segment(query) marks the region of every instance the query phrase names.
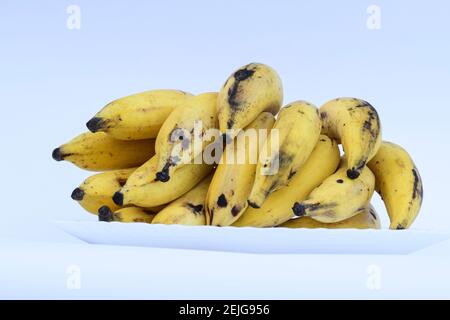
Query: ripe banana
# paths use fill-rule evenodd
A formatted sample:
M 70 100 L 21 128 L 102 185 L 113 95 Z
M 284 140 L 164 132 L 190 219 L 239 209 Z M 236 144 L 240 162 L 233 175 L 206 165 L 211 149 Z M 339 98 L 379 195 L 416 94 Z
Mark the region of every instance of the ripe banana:
M 342 145 L 348 162 L 347 175 L 350 179 L 355 179 L 360 175 L 366 164 L 377 152 L 381 143 L 381 126 L 378 114 L 375 108 L 367 102 L 359 99 L 351 98 L 340 98 L 329 101 L 320 108 L 320 113 L 323 124 L 323 128 L 322 133 L 338 140 Z
M 219 226 L 226 226 L 230 225 L 240 217 L 247 207 L 247 200 L 254 182 L 256 165 L 258 158 L 258 152 L 259 146 L 265 141 L 267 134 L 267 129 L 271 129 L 275 121 L 274 117 L 271 113 L 263 112 L 249 125 L 238 136 L 224 151 L 209 188 L 207 197 L 205 202 L 206 206 L 206 210 L 207 224 Z M 241 157 L 246 157 L 243 159 L 238 159 Z M 266 131 L 260 130 L 261 129 L 266 129 Z
M 154 156 L 147 162 L 136 170 L 129 178 L 126 184 L 118 191 L 113 195 L 113 201 L 118 205 L 133 205 L 141 207 L 153 207 L 168 203 L 178 198 L 190 190 L 208 174 L 212 170 L 212 166 L 204 163 L 198 164 L 188 164 L 175 171 L 171 180 L 165 183 L 155 180 L 155 175 L 157 171 L 157 156 Z
M 118 210 L 121 206 L 116 205 L 113 201 L 112 198 L 115 192 L 125 184 L 128 178 L 137 168 L 133 168 L 131 169 L 116 170 L 97 174 L 86 179 L 78 188 L 74 189 L 71 196 L 73 200 L 77 201 L 84 209 L 93 214 L 97 214 L 100 207 L 107 206 L 113 211 Z
M 171 203 L 159 212 L 154 218 L 152 222 L 154 224 L 169 224 L 192 225 L 205 225 L 205 211 L 204 207 L 205 199 L 212 176 L 210 175 L 201 182 L 186 194 Z
M 112 211 L 108 206 L 102 206 L 98 211 L 98 215 L 99 221 L 110 222 L 115 221 L 127 223 L 134 222 L 151 223 L 156 214 L 157 213 L 150 210 L 137 207 L 128 207 L 120 209 L 116 211 Z
M 273 192 L 259 209 L 249 207 L 237 221 L 232 225 L 242 227 L 248 226 L 259 227 L 269 227 L 276 226 L 285 222 L 293 217 L 292 208 L 292 203 L 297 200 L 306 198 L 312 190 L 322 183 L 322 181 L 335 172 L 340 160 L 339 148 L 336 142 L 326 136 L 321 135 L 317 144 L 310 156 L 303 166 L 298 170 L 296 175 L 289 181 L 287 186 L 280 190 Z
M 137 140 L 155 138 L 157 135 L 161 126 L 169 115 L 185 98 L 190 96 L 190 94 L 182 91 L 174 90 L 151 90 L 117 99 L 108 104 L 91 119 L 86 125 L 91 132 L 105 132 L 117 139 L 124 140 Z
M 304 217 L 290 220 L 280 225 L 279 227 L 296 228 L 312 228 L 341 229 L 380 229 L 381 227 L 380 220 L 377 213 L 373 207 L 370 203 L 368 206 L 363 209 L 354 216 L 348 219 L 339 222 L 333 223 L 323 223 L 315 220 L 309 217 Z
M 390 220 L 390 229 L 404 229 L 409 228 L 414 221 L 419 212 L 422 203 L 423 195 L 423 190 L 422 181 L 418 170 L 409 154 L 401 146 L 388 142 L 384 141 L 375 157 L 368 163 L 368 167 L 373 171 L 376 179 L 376 189 L 384 201 Z
M 346 174 L 347 166 L 347 162 L 343 159 L 337 172 L 325 179 L 320 186 L 313 190 L 307 198 L 295 203 L 292 209 L 295 215 L 299 217 L 308 216 L 320 222 L 327 223 L 335 223 L 350 218 L 359 212 L 363 208 L 367 206 L 373 194 L 375 185 L 375 177 L 369 168 L 365 167 L 357 179 L 349 179 Z
M 269 112 L 275 115 L 281 107 L 283 96 L 281 80 L 275 70 L 266 65 L 257 63 L 251 63 L 237 70 L 229 77 L 219 93 L 217 103 L 217 107 L 220 130 L 225 137 L 230 141 L 237 135 L 239 130 L 247 126 L 261 113 L 265 111 Z
M 217 93 L 205 93 L 196 96 L 190 97 L 184 100 L 182 107 L 177 109 L 171 113 L 162 126 L 156 140 L 156 152 L 158 159 L 156 177 L 158 181 L 165 182 L 169 181 L 175 170 L 188 163 L 192 163 L 195 157 L 201 153 L 203 149 L 209 142 L 204 136 L 207 130 L 218 127 L 216 110 L 217 100 Z M 197 143 L 193 142 L 197 139 Z
M 122 169 L 135 167 L 144 163 L 154 155 L 155 140 L 151 139 L 135 141 L 123 141 L 115 139 L 102 132 L 94 133 L 89 132 L 82 134 L 65 144 L 54 150 L 52 154 L 53 159 L 57 161 L 68 160 L 80 168 L 92 171 L 102 171 Z
M 308 158 L 316 145 L 320 135 L 321 129 L 321 121 L 319 115 L 318 109 L 310 103 L 303 101 L 296 101 L 281 109 L 273 128 L 278 134 L 274 140 L 272 133 L 267 139 L 261 150 L 262 159 L 258 163 L 256 167 L 256 174 L 253 186 L 248 201 L 249 205 L 254 208 L 259 208 L 264 202 L 267 197 L 274 191 L 284 187 Z

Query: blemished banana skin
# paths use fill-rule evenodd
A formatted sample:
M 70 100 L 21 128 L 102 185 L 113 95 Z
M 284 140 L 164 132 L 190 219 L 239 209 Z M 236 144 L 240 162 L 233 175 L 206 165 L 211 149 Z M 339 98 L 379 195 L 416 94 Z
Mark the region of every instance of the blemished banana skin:
M 304 101 L 295 101 L 281 109 L 272 130 L 278 130 L 278 141 L 274 141 L 270 134 L 262 148 L 262 154 L 266 157 L 257 163 L 256 170 L 256 174 L 253 186 L 248 201 L 250 206 L 256 208 L 261 207 L 267 197 L 273 192 L 284 187 L 288 183 L 309 157 L 316 145 L 320 135 L 322 126 L 318 110 L 315 106 L 308 102 Z
M 55 149 L 52 154 L 53 159 L 57 161 L 68 161 L 80 168 L 91 171 L 103 171 L 123 169 L 136 167 L 143 164 L 155 154 L 155 139 L 128 141 L 124 141 L 115 139 L 105 133 L 101 132 L 95 133 L 88 132 L 80 135 L 63 145 Z
M 188 164 L 175 171 L 172 178 L 167 182 L 163 182 L 155 180 L 155 175 L 157 171 L 157 164 L 158 158 L 154 156 L 131 175 L 124 186 L 114 194 L 113 199 L 114 203 L 123 206 L 132 205 L 146 208 L 158 206 L 168 203 L 178 198 L 190 190 L 205 177 L 211 172 L 214 167 L 203 162 L 200 164 Z
M 366 101 L 354 98 L 337 98 L 326 103 L 320 107 L 320 113 L 323 125 L 322 133 L 338 140 L 342 145 L 348 162 L 347 169 L 347 176 L 351 179 L 356 179 L 361 173 L 368 161 L 374 157 L 380 146 L 381 142 L 381 125 L 378 114 L 375 108 Z
M 218 226 L 226 226 L 230 225 L 240 217 L 247 207 L 247 200 L 254 182 L 259 145 L 263 143 L 267 136 L 262 134 L 258 129 L 264 129 L 269 130 L 274 126 L 275 118 L 271 113 L 263 112 L 239 134 L 237 138 L 230 144 L 227 147 L 234 146 L 233 151 L 230 156 L 225 147 L 223 154 L 212 179 L 205 202 L 206 206 L 206 212 L 207 224 Z M 247 140 L 245 134 L 248 129 L 255 130 L 250 133 L 256 133 L 256 137 L 251 141 Z M 245 161 L 239 162 L 238 156 L 245 156 Z M 232 161 L 227 157 L 230 157 Z
M 268 66 L 260 63 L 251 63 L 236 70 L 227 80 L 219 92 L 217 103 L 217 109 L 220 129 L 226 140 L 230 141 L 237 135 L 238 131 L 249 125 L 261 112 L 269 112 L 276 115 L 282 105 L 283 95 L 282 82 L 275 70 Z
M 376 182 L 376 190 L 381 196 L 385 204 L 390 220 L 390 229 L 406 229 L 410 227 L 419 213 L 423 199 L 423 187 L 421 177 L 418 170 L 408 152 L 400 146 L 391 142 L 383 141 L 380 148 L 374 158 L 368 163 L 368 167 L 371 169 L 375 176 Z
M 294 215 L 292 211 L 292 203 L 300 199 L 305 199 L 313 189 L 320 185 L 322 181 L 335 172 L 338 167 L 340 160 L 340 154 L 338 146 L 336 142 L 326 136 L 321 135 L 317 144 L 310 156 L 303 166 L 299 169 L 294 177 L 289 181 L 287 186 L 271 194 L 260 208 L 255 208 L 249 207 L 242 215 L 232 226 L 241 227 L 271 227 L 279 225 L 291 219 Z
M 79 203 L 84 209 L 93 214 L 97 214 L 99 209 L 104 206 L 108 206 L 114 212 L 122 207 L 113 202 L 112 198 L 115 192 L 125 184 L 128 178 L 137 168 L 133 168 L 131 169 L 115 170 L 97 174 L 87 178 L 80 186 L 73 190 L 71 198 Z
M 365 167 L 357 179 L 349 179 L 346 173 L 347 169 L 347 161 L 343 159 L 338 170 L 326 179 L 316 188 L 312 191 L 306 199 L 294 203 L 292 210 L 297 217 L 308 216 L 315 220 L 325 223 L 333 223 L 345 220 L 351 218 L 368 205 L 373 194 L 375 186 L 375 177 L 369 168 Z
M 164 123 L 161 128 L 156 139 L 156 144 L 155 148 L 158 159 L 157 170 L 155 178 L 161 182 L 165 182 L 169 181 L 174 172 L 187 163 L 191 163 L 197 155 L 199 155 L 207 144 L 212 143 L 207 138 L 203 139 L 206 131 L 218 127 L 216 107 L 217 103 L 217 93 L 212 92 L 190 97 L 185 99 L 180 107 L 175 109 L 169 116 Z M 201 123 L 201 130 L 195 129 Z M 197 143 L 193 142 L 197 139 Z
M 154 138 L 156 137 L 162 125 L 172 111 L 182 103 L 190 94 L 183 91 L 161 89 L 163 90 L 151 90 L 127 96 L 113 101 L 108 104 L 93 117 L 86 125 L 91 132 L 105 132 L 116 139 L 123 140 L 138 140 Z
M 186 194 L 169 204 L 154 217 L 152 224 L 174 224 L 195 226 L 204 225 L 206 224 L 205 211 L 204 203 L 212 175 L 207 177 Z
M 302 228 L 315 229 L 319 228 L 332 229 L 381 229 L 381 226 L 379 216 L 371 204 L 365 208 L 352 217 L 348 219 L 339 222 L 333 223 L 323 223 L 315 220 L 309 217 L 303 217 L 289 220 L 278 227 L 295 228 Z
M 99 221 L 108 222 L 114 222 L 112 221 L 127 223 L 151 223 L 157 213 L 151 210 L 137 207 L 128 207 L 116 210 L 116 211 L 111 210 L 108 206 L 102 206 L 98 211 L 98 215 Z

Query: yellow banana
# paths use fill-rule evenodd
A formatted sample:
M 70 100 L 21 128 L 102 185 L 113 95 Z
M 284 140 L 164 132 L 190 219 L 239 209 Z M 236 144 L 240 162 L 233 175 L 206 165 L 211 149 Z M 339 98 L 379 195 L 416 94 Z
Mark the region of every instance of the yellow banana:
M 96 174 L 86 179 L 78 188 L 74 189 L 71 196 L 73 200 L 77 201 L 84 209 L 93 214 L 97 214 L 100 207 L 107 206 L 113 211 L 118 210 L 121 206 L 116 205 L 113 201 L 112 198 L 115 192 L 125 184 L 129 176 L 134 172 L 136 168 L 117 170 Z
M 258 163 L 256 167 L 256 174 L 253 186 L 248 201 L 249 205 L 254 208 L 258 208 L 263 204 L 265 200 L 272 192 L 284 187 L 308 158 L 316 145 L 320 135 L 321 129 L 321 122 L 317 108 L 311 104 L 305 101 L 296 101 L 281 109 L 273 128 L 278 134 L 274 140 L 273 135 L 269 135 L 261 151 L 262 158 Z
M 303 217 L 295 219 L 292 219 L 280 225 L 279 227 L 296 228 L 312 228 L 341 229 L 381 229 L 380 220 L 378 215 L 373 206 L 369 204 L 369 205 L 350 218 L 339 222 L 333 223 L 323 223 L 315 220 L 309 217 Z
M 80 135 L 63 145 L 53 151 L 52 156 L 56 161 L 66 160 L 83 169 L 94 171 L 101 171 L 123 169 L 135 167 L 144 163 L 154 155 L 155 140 L 123 141 L 115 139 L 102 132 L 94 133 L 88 132 Z
M 263 112 L 242 132 L 238 135 L 237 139 L 226 147 L 219 164 L 214 174 L 205 203 L 206 207 L 207 224 L 219 226 L 227 226 L 231 224 L 240 217 L 247 207 L 247 200 L 254 182 L 256 165 L 258 158 L 258 151 L 259 145 L 263 143 L 266 138 L 267 132 L 259 131 L 259 129 L 271 129 L 275 121 L 274 117 L 271 113 Z M 238 159 L 244 155 L 246 159 Z M 231 150 L 230 147 L 236 147 Z M 226 150 L 233 151 L 229 153 Z
M 129 178 L 126 184 L 117 192 L 113 195 L 113 201 L 118 205 L 133 205 L 141 207 L 153 207 L 168 203 L 178 198 L 187 192 L 199 182 L 212 170 L 212 166 L 208 165 L 204 163 L 200 164 L 188 164 L 182 167 L 174 173 L 172 179 L 165 183 L 155 180 L 156 168 L 158 159 L 155 155 L 146 163 L 137 169 Z
M 381 141 L 381 126 L 378 114 L 375 108 L 367 102 L 359 99 L 351 98 L 339 98 L 329 101 L 320 108 L 320 113 L 323 124 L 323 133 L 338 140 L 342 144 L 348 164 L 347 171 L 347 176 L 351 179 L 356 179 L 364 168 L 367 162 L 375 155 L 379 148 Z
M 177 109 L 171 113 L 162 126 L 156 140 L 156 153 L 158 158 L 156 179 L 162 182 L 168 182 L 174 171 L 187 163 L 191 163 L 197 155 L 201 153 L 203 149 L 209 142 L 204 137 L 205 131 L 217 127 L 217 116 L 216 111 L 217 97 L 217 93 L 205 93 L 185 99 L 182 107 Z M 193 143 L 196 139 L 199 143 Z
M 158 213 L 152 221 L 153 224 L 169 224 L 192 225 L 205 225 L 205 212 L 204 205 L 205 199 L 211 179 L 210 175 L 201 182 L 186 194 L 171 203 Z
M 156 214 L 157 213 L 150 210 L 137 207 L 128 207 L 120 209 L 116 211 L 112 211 L 108 206 L 102 206 L 98 211 L 99 221 L 110 222 L 115 221 L 127 223 L 134 222 L 151 223 Z
M 161 126 L 169 115 L 185 98 L 190 96 L 190 94 L 182 91 L 174 90 L 151 90 L 117 99 L 108 104 L 91 119 L 86 125 L 91 132 L 105 132 L 117 139 L 124 140 L 137 140 L 155 138 L 157 135 Z
M 390 229 L 404 229 L 409 228 L 414 221 L 420 210 L 423 197 L 423 190 L 422 181 L 418 170 L 408 152 L 398 145 L 384 141 L 374 158 L 368 163 L 368 167 L 373 171 L 376 179 L 376 189 L 384 201 L 390 220 Z
M 266 65 L 257 63 L 252 63 L 242 67 L 236 71 L 229 77 L 219 93 L 217 103 L 218 116 L 220 131 L 229 141 L 237 135 L 238 131 L 248 125 L 261 113 L 266 111 L 276 115 L 281 106 L 283 97 L 282 84 L 281 80 L 275 70 Z
M 295 203 L 292 209 L 295 215 L 301 217 L 308 216 L 320 222 L 327 223 L 335 223 L 350 218 L 358 213 L 362 208 L 367 206 L 373 194 L 375 185 L 375 177 L 369 168 L 365 167 L 357 179 L 349 179 L 346 174 L 347 168 L 347 163 L 344 158 L 338 171 L 323 181 L 321 185 L 314 189 L 306 199 Z
M 292 207 L 292 203 L 297 200 L 306 198 L 312 190 L 322 183 L 322 181 L 335 172 L 340 160 L 339 148 L 336 142 L 326 136 L 322 135 L 310 156 L 303 166 L 299 169 L 294 177 L 289 181 L 287 186 L 280 190 L 273 192 L 259 209 L 249 207 L 233 225 L 241 227 L 249 226 L 258 227 L 269 227 L 276 226 L 287 221 L 293 217 Z

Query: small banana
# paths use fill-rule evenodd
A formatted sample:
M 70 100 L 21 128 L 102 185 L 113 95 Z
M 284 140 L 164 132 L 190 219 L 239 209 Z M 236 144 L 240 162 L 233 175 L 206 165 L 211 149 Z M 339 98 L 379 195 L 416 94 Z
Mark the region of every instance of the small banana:
M 374 175 L 369 168 L 365 167 L 357 179 L 349 179 L 346 174 L 347 168 L 347 163 L 344 158 L 338 171 L 323 181 L 321 185 L 314 189 L 306 199 L 295 203 L 292 209 L 295 215 L 299 217 L 308 216 L 320 222 L 327 223 L 333 223 L 348 219 L 357 214 L 360 210 L 368 205 L 373 194 L 375 185 L 375 179 Z
M 367 102 L 359 99 L 351 98 L 338 98 L 325 103 L 320 109 L 320 114 L 322 119 L 323 125 L 322 133 L 338 140 L 342 145 L 348 162 L 347 175 L 350 179 L 356 179 L 360 174 L 366 164 L 377 152 L 381 143 L 381 126 L 378 114 L 375 108 Z
M 205 199 L 212 176 L 210 175 L 201 182 L 186 194 L 174 201 L 168 205 L 156 215 L 152 222 L 154 224 L 169 224 L 192 225 L 205 225 L 205 212 L 204 205 Z
M 260 129 L 271 129 L 275 121 L 274 117 L 271 113 L 263 112 L 249 125 L 238 136 L 232 143 L 228 145 L 223 154 L 219 164 L 214 174 L 205 203 L 206 207 L 207 224 L 219 226 L 227 226 L 231 224 L 240 217 L 247 207 L 247 200 L 254 182 L 256 165 L 258 158 L 258 153 L 259 145 L 263 143 L 266 138 L 267 132 L 260 131 Z M 238 159 L 244 155 L 245 159 Z M 227 149 L 234 152 L 228 153 Z M 245 141 L 248 136 L 249 141 Z M 232 150 L 228 149 L 233 146 Z
M 381 227 L 380 220 L 377 213 L 373 207 L 370 203 L 369 205 L 350 218 L 339 222 L 333 223 L 323 223 L 315 220 L 309 217 L 304 217 L 290 220 L 280 225 L 279 227 L 296 228 L 312 228 L 341 229 L 380 229 Z
M 92 132 L 105 132 L 117 139 L 122 140 L 137 140 L 155 138 L 157 135 L 161 126 L 172 111 L 191 94 L 182 91 L 174 90 L 151 90 L 117 99 L 108 104 L 91 119 L 87 122 L 86 126 Z
M 326 136 L 322 135 L 310 156 L 303 166 L 298 170 L 296 175 L 289 181 L 287 186 L 280 190 L 273 192 L 259 209 L 249 207 L 233 225 L 241 227 L 249 226 L 256 227 L 269 227 L 276 226 L 287 221 L 293 217 L 292 207 L 292 203 L 297 200 L 306 198 L 312 190 L 321 184 L 323 180 L 335 172 L 339 164 L 340 158 L 339 148 L 336 142 Z
M 405 229 L 409 228 L 417 216 L 421 207 L 423 196 L 423 190 L 422 181 L 418 170 L 408 152 L 398 145 L 384 141 L 375 157 L 368 163 L 368 167 L 373 171 L 376 181 L 376 189 L 384 201 L 390 220 L 390 229 Z
M 187 163 L 192 163 L 195 157 L 201 153 L 203 149 L 208 143 L 208 139 L 204 138 L 205 132 L 210 129 L 217 128 L 217 116 L 216 111 L 217 97 L 217 93 L 206 93 L 191 97 L 184 100 L 181 107 L 172 112 L 161 127 L 156 140 L 156 152 L 158 159 L 156 179 L 162 182 L 168 182 L 174 171 Z M 195 139 L 200 143 L 194 143 Z
M 119 210 L 121 206 L 116 205 L 113 201 L 112 198 L 115 192 L 125 184 L 129 176 L 134 172 L 136 168 L 117 170 L 96 174 L 86 179 L 80 186 L 73 190 L 71 197 L 81 205 L 84 209 L 93 214 L 97 214 L 100 207 L 107 206 L 113 211 Z
M 54 150 L 52 154 L 53 159 L 57 161 L 66 160 L 83 169 L 94 171 L 104 171 L 130 168 L 138 166 L 144 163 L 155 154 L 155 140 L 123 141 L 115 139 L 103 132 L 93 133 L 89 132 L 82 134 L 65 144 Z
M 154 156 L 131 175 L 124 186 L 114 194 L 113 201 L 118 205 L 133 205 L 141 207 L 154 207 L 168 203 L 178 198 L 187 192 L 212 171 L 212 166 L 204 163 L 198 164 L 188 164 L 182 167 L 174 173 L 172 179 L 165 183 L 155 180 L 156 169 L 158 158 Z
M 112 211 L 108 206 L 102 206 L 98 211 L 98 215 L 99 221 L 110 222 L 115 221 L 127 223 L 134 222 L 151 223 L 156 214 L 157 213 L 150 210 L 137 207 L 128 207 L 120 209 L 116 211 Z
M 275 70 L 266 65 L 258 63 L 252 63 L 242 67 L 236 71 L 229 77 L 219 93 L 217 103 L 217 107 L 220 130 L 224 136 L 230 141 L 237 135 L 239 130 L 250 124 L 261 113 L 266 111 L 276 115 L 281 106 L 283 97 L 282 84 L 281 80 Z
M 273 128 L 278 131 L 278 136 L 274 140 L 272 133 L 267 139 L 261 150 L 262 159 L 257 163 L 255 180 L 248 201 L 249 205 L 254 208 L 259 208 L 265 200 L 272 192 L 284 187 L 308 158 L 316 145 L 320 135 L 321 129 L 321 122 L 317 108 L 311 104 L 305 101 L 296 101 L 281 109 Z

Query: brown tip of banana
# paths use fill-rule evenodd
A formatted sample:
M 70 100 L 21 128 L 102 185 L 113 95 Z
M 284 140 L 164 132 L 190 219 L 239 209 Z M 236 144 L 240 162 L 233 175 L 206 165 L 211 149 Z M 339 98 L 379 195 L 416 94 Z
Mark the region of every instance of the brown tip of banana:
M 353 169 L 348 169 L 347 172 L 347 177 L 353 180 L 358 178 L 360 176 L 360 172 L 358 170 L 351 168 Z
M 158 181 L 162 182 L 166 182 L 170 180 L 170 176 L 169 175 L 168 170 L 163 170 L 161 171 L 156 173 L 156 175 L 155 180 Z
M 261 208 L 259 207 L 261 206 L 256 203 L 250 200 L 247 201 L 247 202 L 249 206 L 253 208 L 257 209 Z
M 123 206 L 124 198 L 124 194 L 119 191 L 114 194 L 112 199 L 114 203 L 120 206 Z
M 292 210 L 295 215 L 296 216 L 301 217 L 305 215 L 306 213 L 306 207 L 303 205 L 297 202 L 296 202 L 292 208 Z
M 52 158 L 57 161 L 63 161 L 64 159 L 64 154 L 62 152 L 60 147 L 59 147 L 55 149 L 54 149 L 52 153 Z
M 84 196 L 84 191 L 82 189 L 78 188 L 77 188 L 75 189 L 74 189 L 71 195 L 71 198 L 76 201 L 80 201 L 83 200 Z
M 92 132 L 95 133 L 101 130 L 105 127 L 106 123 L 107 122 L 103 119 L 98 117 L 94 117 L 86 123 L 86 127 Z
M 107 206 L 102 206 L 98 211 L 98 217 L 99 221 L 108 222 L 114 221 L 113 220 L 113 214 L 109 207 Z

